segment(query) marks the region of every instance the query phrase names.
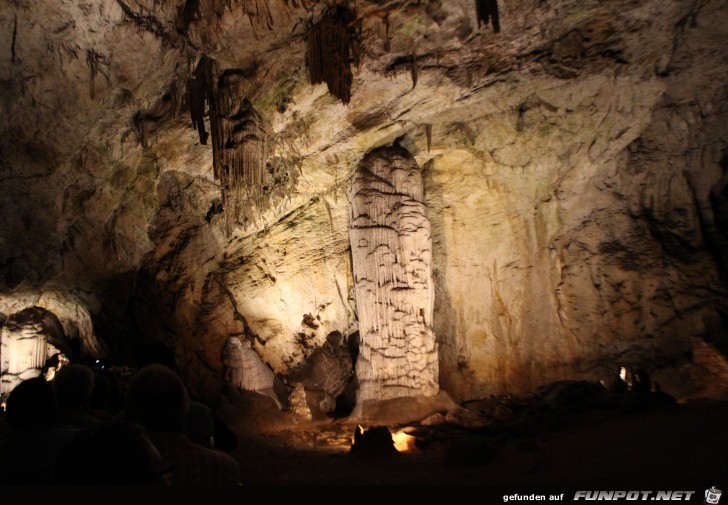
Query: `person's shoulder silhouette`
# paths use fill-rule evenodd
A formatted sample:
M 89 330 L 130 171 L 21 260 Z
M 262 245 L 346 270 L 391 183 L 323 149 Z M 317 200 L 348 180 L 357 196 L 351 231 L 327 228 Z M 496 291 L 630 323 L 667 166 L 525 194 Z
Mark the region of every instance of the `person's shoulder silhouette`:
M 129 384 L 124 412 L 127 419 L 141 424 L 147 431 L 150 437 L 162 456 L 163 465 L 171 468 L 170 482 L 174 485 L 240 485 L 240 469 L 237 461 L 227 454 L 221 451 L 205 447 L 190 440 L 185 433 L 186 424 L 189 412 L 189 398 L 185 387 L 180 377 L 164 365 L 154 364 L 143 368 L 135 374 Z

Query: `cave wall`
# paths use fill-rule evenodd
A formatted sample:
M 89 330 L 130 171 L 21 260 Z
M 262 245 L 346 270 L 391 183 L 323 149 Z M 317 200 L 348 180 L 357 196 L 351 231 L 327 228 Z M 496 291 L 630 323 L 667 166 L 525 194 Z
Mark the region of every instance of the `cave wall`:
M 348 105 L 329 93 L 326 84 L 310 85 L 305 62 L 308 22 L 323 17 L 324 2 L 199 1 L 200 13 L 185 14 L 186 1 L 20 0 L 0 4 L 0 70 L 2 133 L 0 140 L 0 259 L 3 308 L 50 291 L 92 320 L 98 355 L 112 351 L 129 359 L 149 340 L 161 339 L 174 344 L 189 383 L 202 392 L 215 392 L 221 377 L 220 351 L 228 335 L 246 339 L 277 374 L 285 375 L 337 330 L 348 336 L 358 329 L 349 237 L 349 185 L 358 162 L 374 149 L 400 141 L 421 167 L 433 245 L 434 332 L 440 351 L 440 386 L 459 400 L 506 392 L 524 392 L 556 378 L 605 378 L 617 364 L 647 364 L 654 369 L 691 354 L 691 336 L 722 341 L 725 301 L 725 210 L 728 66 L 724 49 L 728 12 L 726 1 L 501 1 L 499 33 L 478 24 L 473 1 L 357 2 L 352 49 L 358 56 Z M 267 132 L 267 187 L 252 219 L 226 230 L 220 182 L 214 177 L 212 147 L 202 144 L 189 119 L 185 84 L 202 55 L 214 57 L 220 70 L 235 69 Z

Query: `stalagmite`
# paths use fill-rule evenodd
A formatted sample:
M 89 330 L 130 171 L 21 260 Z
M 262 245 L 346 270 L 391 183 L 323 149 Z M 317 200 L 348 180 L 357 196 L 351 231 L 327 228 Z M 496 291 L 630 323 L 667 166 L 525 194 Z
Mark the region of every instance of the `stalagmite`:
M 430 224 L 426 216 L 421 171 L 411 154 L 399 145 L 374 150 L 360 162 L 351 186 L 352 217 L 350 230 L 356 299 L 361 340 L 356 372 L 360 386 L 357 402 L 423 395 L 430 396 L 439 393 L 437 347 L 432 327 L 434 294 L 431 270 L 431 247 Z
M 224 369 L 224 377 L 227 382 L 242 389 L 253 391 L 264 391 L 273 388 L 274 380 L 274 374 L 261 360 L 248 341 L 242 342 L 236 337 L 229 337 L 222 350 L 221 359 Z

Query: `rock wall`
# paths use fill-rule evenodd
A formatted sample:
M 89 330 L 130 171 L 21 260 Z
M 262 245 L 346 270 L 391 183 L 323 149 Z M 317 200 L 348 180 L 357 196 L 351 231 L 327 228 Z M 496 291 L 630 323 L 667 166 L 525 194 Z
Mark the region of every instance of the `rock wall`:
M 327 83 L 311 85 L 306 59 L 308 26 L 325 18 L 325 2 L 233 2 L 20 0 L 0 4 L 0 186 L 0 313 L 19 299 L 55 292 L 63 324 L 78 327 L 95 354 L 108 351 L 133 362 L 135 351 L 153 338 L 173 343 L 189 383 L 199 392 L 213 394 L 222 384 L 221 348 L 230 335 L 247 341 L 282 379 L 336 331 L 347 337 L 359 329 L 349 234 L 351 204 L 346 193 L 365 154 L 399 140 L 422 168 L 427 216 L 431 225 L 434 308 L 431 326 L 439 349 L 439 385 L 459 401 L 504 392 L 524 392 L 557 378 L 603 378 L 622 363 L 655 369 L 689 358 L 696 338 L 725 346 L 726 282 L 726 201 L 728 64 L 725 49 L 728 4 L 725 0 L 635 1 L 517 0 L 499 3 L 499 31 L 478 22 L 474 1 L 356 2 L 356 21 L 347 20 L 352 74 L 348 105 L 329 93 Z M 226 233 L 221 185 L 213 170 L 213 154 L 189 119 L 186 85 L 203 57 L 214 58 L 220 72 L 235 69 L 266 138 L 263 205 Z

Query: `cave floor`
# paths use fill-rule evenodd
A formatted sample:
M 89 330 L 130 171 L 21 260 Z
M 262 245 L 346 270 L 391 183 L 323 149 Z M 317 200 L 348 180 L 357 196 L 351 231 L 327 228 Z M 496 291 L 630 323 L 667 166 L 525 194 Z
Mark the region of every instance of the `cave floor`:
M 674 408 L 632 412 L 594 411 L 576 413 L 572 416 L 547 416 L 524 427 L 505 424 L 495 428 L 472 430 L 446 425 L 427 428 L 412 425 L 417 441 L 412 451 L 391 456 L 361 457 L 349 453 L 356 424 L 345 418 L 304 424 L 264 435 L 239 436 L 237 449 L 231 454 L 240 462 L 244 485 L 481 485 L 510 487 L 516 491 L 528 487 L 604 489 L 699 489 L 728 483 L 728 401 L 679 404 Z M 389 426 L 392 433 L 403 427 Z

